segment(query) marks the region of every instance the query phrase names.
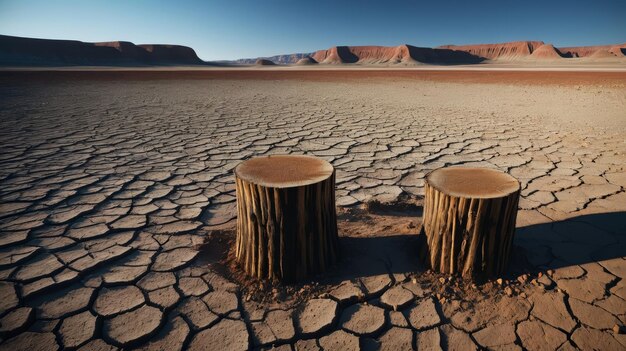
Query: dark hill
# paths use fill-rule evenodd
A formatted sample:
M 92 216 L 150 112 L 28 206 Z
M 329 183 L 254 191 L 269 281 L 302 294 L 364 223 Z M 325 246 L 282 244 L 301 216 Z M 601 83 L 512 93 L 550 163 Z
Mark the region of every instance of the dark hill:
M 0 65 L 7 66 L 56 66 L 79 65 L 91 65 L 95 66 L 108 65 L 198 65 L 206 64 L 196 54 L 194 50 L 188 47 L 175 45 L 136 45 L 130 42 L 119 41 L 111 42 L 90 43 L 70 40 L 55 40 L 26 38 L 0 35 Z

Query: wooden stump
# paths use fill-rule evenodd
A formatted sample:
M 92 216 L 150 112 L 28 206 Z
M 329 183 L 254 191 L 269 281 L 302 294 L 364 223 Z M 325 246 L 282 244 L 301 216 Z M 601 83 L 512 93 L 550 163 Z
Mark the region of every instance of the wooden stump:
M 338 242 L 335 201 L 335 171 L 331 164 L 321 159 L 311 156 L 275 155 L 247 160 L 235 168 L 238 215 L 236 243 L 236 259 L 247 274 L 256 278 L 277 280 L 290 282 L 298 280 L 310 275 L 323 272 L 336 261 L 338 253 Z
M 455 274 L 459 273 L 464 277 L 488 277 L 502 273 L 508 262 L 514 235 L 520 190 L 520 184 L 515 178 L 503 172 L 487 169 L 457 167 L 436 170 L 427 175 L 425 185 L 424 221 L 422 230 L 425 235 L 422 253 L 425 264 L 434 270 L 442 273 Z

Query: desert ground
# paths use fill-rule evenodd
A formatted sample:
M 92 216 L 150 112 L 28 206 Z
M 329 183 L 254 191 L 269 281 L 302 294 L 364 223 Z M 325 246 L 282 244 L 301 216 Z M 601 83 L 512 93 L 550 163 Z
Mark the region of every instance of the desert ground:
M 0 71 L 0 350 L 56 350 L 60 349 L 229 350 L 262 349 L 299 350 L 391 350 L 422 349 L 478 350 L 618 350 L 626 348 L 626 71 L 606 69 L 514 69 L 505 66 L 492 70 L 298 70 L 294 69 L 194 70 L 113 70 Z M 228 257 L 237 218 L 233 168 L 244 159 L 266 154 L 310 154 L 329 160 L 337 171 L 337 198 L 341 259 L 329 273 L 294 285 L 268 284 L 245 278 Z M 512 174 L 523 184 L 512 261 L 506 275 L 476 283 L 433 273 L 421 266 L 415 243 L 421 229 L 424 179 L 429 171 L 448 166 L 492 167 Z

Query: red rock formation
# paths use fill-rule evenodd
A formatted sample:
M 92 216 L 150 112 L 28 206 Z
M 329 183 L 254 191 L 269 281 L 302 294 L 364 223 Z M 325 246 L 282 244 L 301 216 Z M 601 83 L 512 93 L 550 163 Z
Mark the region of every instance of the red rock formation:
M 590 55 L 589 56 L 585 56 L 587 57 L 595 59 L 616 58 L 618 56 L 606 49 L 598 49 Z
M 298 65 L 308 65 L 317 64 L 317 61 L 310 57 L 300 58 L 296 63 Z
M 545 43 L 541 41 L 520 41 L 516 42 L 510 42 L 494 44 L 460 45 L 462 46 L 452 45 L 447 45 L 441 46 L 438 48 L 460 51 L 464 51 L 473 55 L 487 59 L 496 60 L 512 60 L 525 58 L 531 55 L 533 51 Z
M 555 49 L 553 45 L 549 44 L 544 44 L 535 49 L 529 57 L 529 58 L 533 59 L 542 60 L 558 60 L 563 58 L 560 52 L 556 49 Z
M 320 63 L 329 64 L 354 63 L 358 61 L 358 58 L 351 52 L 349 47 L 345 46 L 340 46 L 338 47 L 333 47 L 327 50 L 319 50 L 315 52 L 312 56 L 313 59 Z
M 371 64 L 409 64 L 434 63 L 441 64 L 464 63 L 476 63 L 482 60 L 468 53 L 444 49 L 421 48 L 408 45 L 401 45 L 396 47 L 374 46 L 343 46 L 333 47 L 327 50 L 319 50 L 312 55 L 313 59 L 322 64 L 339 64 L 348 63 Z
M 311 64 L 315 63 L 328 64 L 372 64 L 395 65 L 444 64 L 468 64 L 477 63 L 487 60 L 549 60 L 576 57 L 592 57 L 596 59 L 626 57 L 626 44 L 599 46 L 557 48 L 539 41 L 521 41 L 497 44 L 463 45 L 448 45 L 435 48 L 425 48 L 408 45 L 390 46 L 336 46 L 326 50 L 320 50 L 313 53 L 301 53 L 254 59 L 245 59 L 229 62 L 243 64 Z M 207 64 L 198 58 L 192 48 L 175 45 L 138 45 L 123 41 L 88 43 L 78 41 L 35 39 L 0 35 L 0 65 L 41 65 L 45 66 L 66 65 L 156 65 Z
M 596 52 L 601 51 L 609 52 L 613 55 L 618 57 L 622 57 L 626 56 L 626 43 L 622 44 L 614 45 L 592 46 L 568 47 L 558 48 L 565 56 L 570 57 L 589 57 L 593 56 Z
M 338 46 L 325 50 L 319 50 L 310 54 L 302 54 L 280 55 L 268 58 L 275 62 L 290 64 L 297 63 L 305 65 L 305 61 L 298 61 L 310 57 L 320 64 L 346 64 L 350 63 L 365 64 L 404 65 L 416 65 L 425 63 L 434 64 L 465 64 L 478 63 L 485 60 L 508 61 L 531 60 L 541 60 L 546 61 L 574 57 L 589 56 L 599 49 L 610 52 L 614 56 L 623 57 L 626 53 L 626 44 L 609 46 L 582 47 L 568 48 L 556 48 L 541 41 L 521 41 L 495 44 L 463 45 L 447 45 L 436 48 L 422 48 L 409 45 L 403 45 L 391 47 L 383 46 Z M 256 61 L 249 59 L 235 61 L 239 63 L 253 63 Z
M 333 47 L 327 50 L 319 50 L 312 55 L 313 59 L 320 63 L 330 64 L 351 63 L 374 64 L 400 63 L 403 62 L 408 63 L 413 61 L 410 56 L 408 45 L 402 45 L 397 47 L 375 46 L 345 46 Z
M 609 52 L 618 57 L 626 57 L 626 44 L 624 44 L 620 45 L 614 46 L 609 49 Z

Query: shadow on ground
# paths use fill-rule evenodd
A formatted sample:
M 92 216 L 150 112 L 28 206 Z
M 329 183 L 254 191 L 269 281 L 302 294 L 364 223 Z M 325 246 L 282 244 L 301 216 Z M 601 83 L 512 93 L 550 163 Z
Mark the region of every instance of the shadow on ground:
M 396 235 L 380 237 L 344 237 L 340 238 L 341 253 L 342 255 L 335 270 L 330 273 L 330 279 L 335 278 L 341 281 L 346 280 L 389 273 L 392 274 L 398 274 L 418 272 L 425 268 L 419 263 L 418 250 L 418 235 L 404 234 L 402 235 Z
M 510 278 L 525 273 L 531 273 L 575 265 L 626 257 L 626 212 L 617 212 L 579 216 L 561 221 L 539 224 L 517 228 L 511 262 L 504 276 Z M 391 213 L 372 208 L 366 217 L 361 218 L 366 223 L 359 231 L 371 231 L 374 235 L 356 235 L 352 232 L 343 231 L 340 239 L 341 257 L 336 266 L 325 274 L 311 280 L 326 284 L 334 284 L 342 281 L 383 274 L 407 274 L 423 272 L 425 268 L 420 262 L 419 251 L 419 223 L 421 218 L 415 217 L 418 226 L 411 228 L 409 233 L 378 235 L 385 228 L 375 228 L 377 222 L 391 222 L 408 218 L 396 212 Z M 211 264 L 224 260 L 234 240 L 235 231 L 221 231 L 214 234 L 214 239 L 203 248 L 200 261 Z M 353 214 L 342 219 L 352 222 L 360 222 L 359 216 Z M 412 207 L 411 216 L 421 212 L 421 206 L 418 212 Z
M 579 216 L 566 220 L 528 226 L 517 229 L 514 243 L 516 251 L 521 251 L 531 266 L 538 271 L 613 259 L 617 258 L 626 257 L 626 212 L 614 212 Z
M 517 228 L 511 261 L 505 275 L 509 277 L 524 273 L 531 273 L 575 265 L 626 257 L 626 212 L 618 212 L 579 216 L 561 221 L 539 224 Z M 330 273 L 331 277 L 340 280 L 351 279 L 387 273 L 394 274 L 413 273 L 423 271 L 418 252 L 419 236 L 415 234 L 404 234 L 370 237 L 344 237 L 340 239 L 342 256 L 335 271 Z

